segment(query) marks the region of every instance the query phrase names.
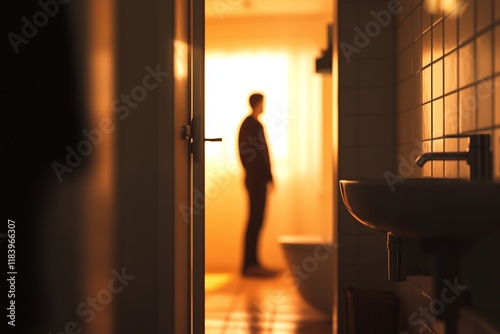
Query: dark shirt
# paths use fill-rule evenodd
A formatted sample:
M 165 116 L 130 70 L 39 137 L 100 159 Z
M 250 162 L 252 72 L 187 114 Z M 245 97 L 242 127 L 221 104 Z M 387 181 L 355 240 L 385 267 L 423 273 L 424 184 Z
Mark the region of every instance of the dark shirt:
M 261 123 L 252 116 L 248 116 L 242 123 L 239 133 L 238 141 L 240 158 L 246 173 L 247 180 L 258 182 L 258 181 L 267 182 L 272 181 L 273 177 L 272 177 L 269 154 L 263 127 Z

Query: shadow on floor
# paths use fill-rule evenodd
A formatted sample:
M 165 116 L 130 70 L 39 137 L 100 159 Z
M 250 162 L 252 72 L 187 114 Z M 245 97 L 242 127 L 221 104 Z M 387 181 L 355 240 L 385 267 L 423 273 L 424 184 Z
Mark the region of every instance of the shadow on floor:
M 205 314 L 205 334 L 243 334 L 247 333 L 292 334 L 328 334 L 332 333 L 332 321 L 331 316 L 308 305 L 299 295 L 294 285 L 287 281 L 281 276 L 271 279 L 248 279 L 234 273 L 206 273 Z

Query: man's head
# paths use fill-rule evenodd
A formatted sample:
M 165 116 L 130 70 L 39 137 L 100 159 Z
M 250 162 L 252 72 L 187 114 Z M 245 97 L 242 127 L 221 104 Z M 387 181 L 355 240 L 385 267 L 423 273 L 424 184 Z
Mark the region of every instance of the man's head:
M 249 98 L 249 103 L 252 109 L 253 113 L 254 114 L 258 116 L 259 115 L 263 112 L 263 105 L 264 97 L 262 94 L 258 93 L 253 93 Z

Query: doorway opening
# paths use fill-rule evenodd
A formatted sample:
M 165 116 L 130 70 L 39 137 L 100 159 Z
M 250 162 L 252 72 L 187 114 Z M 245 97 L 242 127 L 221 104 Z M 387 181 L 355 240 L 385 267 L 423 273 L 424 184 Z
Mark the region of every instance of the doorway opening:
M 264 223 L 259 242 L 259 256 L 264 266 L 282 270 L 284 275 L 288 269 L 285 257 L 277 238 L 284 235 L 315 236 L 325 241 L 331 241 L 333 236 L 332 109 L 332 77 L 328 74 L 315 73 L 315 60 L 327 46 L 328 40 L 327 26 L 332 22 L 332 0 L 304 0 L 291 2 L 286 0 L 206 0 L 205 47 L 205 133 L 207 137 L 223 137 L 221 143 L 207 143 L 205 150 L 205 195 L 206 213 L 205 242 L 206 292 L 228 288 L 233 291 L 238 282 L 243 256 L 243 243 L 248 211 L 247 195 L 244 186 L 244 174 L 238 154 L 237 139 L 240 124 L 250 112 L 248 97 L 254 92 L 262 92 L 266 98 L 264 114 L 259 119 L 264 126 L 269 148 L 275 188 L 268 196 Z M 278 290 L 294 289 L 293 282 L 281 276 Z

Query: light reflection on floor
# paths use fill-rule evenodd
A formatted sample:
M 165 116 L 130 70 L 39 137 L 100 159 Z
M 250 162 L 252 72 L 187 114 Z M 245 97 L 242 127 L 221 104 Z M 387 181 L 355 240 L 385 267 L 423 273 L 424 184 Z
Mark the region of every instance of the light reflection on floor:
M 221 273 L 211 274 L 206 274 L 205 334 L 244 334 L 248 333 L 291 334 L 332 334 L 332 325 L 330 316 L 308 305 L 302 300 L 295 287 L 284 281 L 281 276 L 273 279 L 244 279 L 237 274 Z

